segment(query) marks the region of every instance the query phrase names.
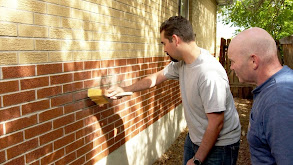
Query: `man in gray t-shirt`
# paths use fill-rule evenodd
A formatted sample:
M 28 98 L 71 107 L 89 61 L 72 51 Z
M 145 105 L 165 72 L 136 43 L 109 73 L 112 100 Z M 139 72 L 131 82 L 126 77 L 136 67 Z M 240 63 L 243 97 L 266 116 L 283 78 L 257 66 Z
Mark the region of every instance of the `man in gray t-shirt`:
M 166 80 L 171 79 L 179 79 L 183 104 L 185 116 L 189 130 L 189 133 L 186 138 L 184 148 L 184 159 L 183 164 L 192 165 L 196 164 L 231 165 L 236 165 L 238 154 L 241 127 L 240 126 L 238 113 L 235 108 L 226 73 L 220 63 L 205 50 L 198 47 L 195 42 L 195 37 L 190 22 L 183 17 L 179 16 L 174 16 L 162 23 L 160 28 L 161 42 L 164 46 L 164 50 L 167 54 L 171 58 L 172 62 L 162 70 L 156 73 L 149 75 L 141 80 L 129 86 L 123 87 L 111 87 L 108 91 L 110 98 L 115 99 L 117 94 L 124 92 L 135 92 L 150 88 L 161 83 Z
M 222 128 L 216 141 L 215 146 L 223 146 L 232 144 L 238 142 L 240 138 L 240 127 L 238 114 L 235 108 L 233 98 L 230 89 L 227 75 L 221 64 L 212 56 L 211 56 L 207 50 L 200 49 L 200 54 L 194 62 L 190 64 L 186 64 L 184 61 L 176 62 L 172 62 L 164 68 L 164 75 L 169 79 L 178 79 L 180 83 L 180 87 L 185 116 L 189 130 L 189 135 L 193 143 L 200 145 L 206 129 L 208 125 L 208 119 L 206 114 L 211 113 L 219 113 L 224 112 L 224 123 Z

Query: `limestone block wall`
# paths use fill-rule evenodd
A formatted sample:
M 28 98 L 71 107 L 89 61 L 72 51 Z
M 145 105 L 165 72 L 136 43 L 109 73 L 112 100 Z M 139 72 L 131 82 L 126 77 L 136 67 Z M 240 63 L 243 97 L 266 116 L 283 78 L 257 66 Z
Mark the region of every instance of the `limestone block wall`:
M 196 34 L 196 41 L 198 45 L 199 46 L 203 48 L 208 50 L 211 54 L 215 56 L 216 52 L 216 37 L 217 11 L 217 4 L 216 0 L 193 0 L 189 2 L 190 4 L 190 20 L 192 23 L 194 30 Z

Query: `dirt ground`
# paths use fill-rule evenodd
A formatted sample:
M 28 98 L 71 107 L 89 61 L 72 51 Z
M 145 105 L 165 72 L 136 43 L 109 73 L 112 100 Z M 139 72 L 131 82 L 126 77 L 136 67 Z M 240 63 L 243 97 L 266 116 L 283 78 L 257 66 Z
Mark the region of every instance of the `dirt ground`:
M 249 115 L 252 103 L 252 100 L 244 99 L 234 98 L 236 108 L 239 114 L 242 130 L 241 136 L 239 153 L 238 158 L 237 165 L 250 165 L 250 158 L 249 149 L 246 137 L 247 133 L 247 129 L 249 121 Z M 153 165 L 181 165 L 183 160 L 183 148 L 185 137 L 188 131 L 187 127 L 179 136 L 176 140 L 171 146 Z

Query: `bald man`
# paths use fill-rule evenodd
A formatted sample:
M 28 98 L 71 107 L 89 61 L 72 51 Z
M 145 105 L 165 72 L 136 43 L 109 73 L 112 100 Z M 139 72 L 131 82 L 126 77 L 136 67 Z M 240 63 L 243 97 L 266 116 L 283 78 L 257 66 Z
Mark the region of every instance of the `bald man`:
M 228 51 L 228 57 L 231 61 L 231 69 L 234 70 L 240 82 L 255 84 L 258 86 L 252 92 L 254 96 L 254 100 L 250 116 L 250 124 L 247 137 L 250 147 L 251 158 L 252 164 L 260 164 L 271 165 L 275 164 L 286 165 L 293 165 L 293 70 L 286 66 L 282 66 L 279 62 L 277 55 L 277 48 L 274 40 L 269 33 L 262 29 L 255 27 L 246 30 L 237 35 L 230 43 Z

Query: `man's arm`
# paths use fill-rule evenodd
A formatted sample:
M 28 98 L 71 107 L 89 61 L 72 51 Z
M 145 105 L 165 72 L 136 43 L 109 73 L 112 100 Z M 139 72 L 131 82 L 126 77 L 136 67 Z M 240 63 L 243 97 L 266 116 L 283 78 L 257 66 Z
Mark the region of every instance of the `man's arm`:
M 154 87 L 154 86 L 159 84 L 166 80 L 167 80 L 167 76 L 166 78 L 163 73 L 164 71 L 162 70 L 153 74 L 149 75 L 146 77 L 140 80 L 129 86 L 123 87 L 110 87 L 112 88 L 108 89 L 109 97 L 111 98 L 115 98 L 115 94 L 116 95 L 123 92 L 133 92 L 140 91 Z
M 224 112 L 218 112 L 214 113 L 209 113 L 207 114 L 208 120 L 208 125 L 203 137 L 201 144 L 198 150 L 195 155 L 195 158 L 199 159 L 202 163 L 205 160 L 208 154 L 212 148 L 215 144 L 221 130 L 222 130 L 224 122 Z M 191 158 L 187 163 L 187 165 L 194 165 L 193 161 Z

